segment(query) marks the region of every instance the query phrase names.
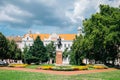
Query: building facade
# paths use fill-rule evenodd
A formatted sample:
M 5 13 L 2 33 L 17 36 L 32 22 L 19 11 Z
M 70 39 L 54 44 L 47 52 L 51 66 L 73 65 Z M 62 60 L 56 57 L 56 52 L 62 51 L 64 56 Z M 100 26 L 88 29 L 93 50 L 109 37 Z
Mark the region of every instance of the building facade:
M 37 37 L 37 36 L 41 36 L 40 37 L 44 44 L 44 46 L 48 45 L 52 40 L 56 46 L 57 44 L 57 40 L 60 36 L 61 38 L 61 44 L 62 42 L 61 50 L 64 51 L 67 47 L 69 51 L 70 49 L 70 48 L 72 45 L 73 41 L 75 38 L 76 34 L 58 34 L 54 33 L 50 34 L 37 34 L 27 33 L 27 35 L 26 33 L 22 39 L 22 41 L 20 45 L 19 45 L 22 51 L 23 49 L 25 46 L 25 45 L 28 46 L 32 46 L 34 41 Z M 57 49 L 57 46 L 56 47 Z
M 76 34 L 55 34 L 57 33 L 47 34 L 33 33 L 31 31 L 23 36 L 23 37 L 18 36 L 14 37 L 13 36 L 11 37 L 6 37 L 10 40 L 14 40 L 17 44 L 19 49 L 20 48 L 23 52 L 25 46 L 28 46 L 29 47 L 33 45 L 34 41 L 37 37 L 38 35 L 40 38 L 43 42 L 44 46 L 48 45 L 51 41 L 53 41 L 55 46 L 56 46 L 56 50 L 57 48 L 57 40 L 60 36 L 62 45 L 61 48 L 62 52 L 67 48 L 69 51 L 73 43 L 73 39 L 74 40 L 76 36 L 81 34 L 81 29 L 79 26 L 78 30 L 78 33 Z M 69 59 L 67 58 L 65 59 L 63 59 L 63 63 L 65 64 L 69 64 Z

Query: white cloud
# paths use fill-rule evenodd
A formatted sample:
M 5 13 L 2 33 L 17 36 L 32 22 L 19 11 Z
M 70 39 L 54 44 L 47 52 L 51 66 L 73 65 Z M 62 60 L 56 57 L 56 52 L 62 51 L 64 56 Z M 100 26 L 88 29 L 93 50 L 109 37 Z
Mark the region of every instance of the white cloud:
M 67 15 L 71 20 L 71 22 L 76 23 L 79 21 L 84 19 L 84 15 L 85 11 L 93 4 L 89 3 L 92 1 L 84 0 L 78 0 L 74 2 L 74 4 L 73 11 L 71 12 L 67 11 L 66 13 L 66 17 Z
M 0 14 L 0 21 L 16 21 L 16 19 L 11 17 L 7 15 L 6 15 L 4 11 L 1 11 Z
M 22 30 L 26 31 L 30 28 L 31 29 L 35 32 L 47 33 L 50 32 L 57 32 L 62 33 L 66 32 L 70 33 L 75 32 L 78 26 L 82 26 L 82 20 L 86 19 L 84 18 L 89 18 L 91 15 L 97 13 L 95 12 L 99 12 L 99 4 L 109 4 L 109 5 L 114 7 L 118 7 L 119 4 L 120 6 L 120 0 L 1 0 L 0 3 L 0 23 L 4 23 L 15 29 L 17 28 L 21 28 L 21 32 Z M 62 27 L 62 31 L 61 29 Z
M 107 4 L 114 7 L 118 7 L 120 4 L 120 0 L 76 0 L 74 3 L 73 11 L 66 11 L 66 15 L 71 21 L 72 22 L 76 24 L 77 23 L 83 22 L 81 21 L 84 20 L 86 18 L 87 18 L 93 14 L 97 12 L 99 12 L 99 5 L 102 4 Z
M 11 4 L 7 4 L 7 5 L 0 7 L 0 21 L 11 21 L 18 22 L 22 22 L 25 20 L 21 20 L 20 17 L 30 17 L 34 16 L 30 13 L 26 11 L 22 10 L 18 7 Z

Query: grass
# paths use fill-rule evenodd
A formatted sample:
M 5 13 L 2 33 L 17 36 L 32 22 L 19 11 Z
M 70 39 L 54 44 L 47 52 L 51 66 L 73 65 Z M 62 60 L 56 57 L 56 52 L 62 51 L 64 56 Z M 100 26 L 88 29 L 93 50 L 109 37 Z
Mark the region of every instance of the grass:
M 120 75 L 119 77 L 120 71 L 120 70 L 117 70 L 109 72 L 98 73 L 86 74 L 77 75 L 71 76 L 57 75 L 45 74 L 41 73 L 29 72 L 18 71 L 6 70 L 0 70 L 0 80 L 120 80 Z
M 35 69 L 39 67 L 41 65 L 29 65 L 24 68 L 26 68 Z

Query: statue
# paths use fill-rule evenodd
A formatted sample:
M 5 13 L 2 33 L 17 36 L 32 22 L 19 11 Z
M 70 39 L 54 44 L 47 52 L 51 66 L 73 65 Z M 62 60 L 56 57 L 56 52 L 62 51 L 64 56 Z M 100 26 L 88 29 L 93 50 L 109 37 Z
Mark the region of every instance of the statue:
M 62 43 L 61 44 L 61 40 L 60 36 L 57 40 L 57 43 L 58 49 L 61 49 Z

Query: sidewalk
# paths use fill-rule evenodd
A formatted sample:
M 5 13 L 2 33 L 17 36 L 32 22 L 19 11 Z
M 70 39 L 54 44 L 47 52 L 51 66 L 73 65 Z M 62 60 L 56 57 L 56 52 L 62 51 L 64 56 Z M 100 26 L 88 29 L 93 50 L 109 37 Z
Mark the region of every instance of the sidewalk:
M 20 71 L 33 72 L 38 72 L 48 74 L 62 75 L 73 75 L 84 74 L 88 74 L 101 72 L 105 72 L 117 70 L 117 69 L 112 68 L 106 69 L 90 70 L 76 71 L 56 71 L 48 70 L 34 69 L 20 68 L 4 67 L 0 67 L 0 69 L 5 70 L 15 70 Z

